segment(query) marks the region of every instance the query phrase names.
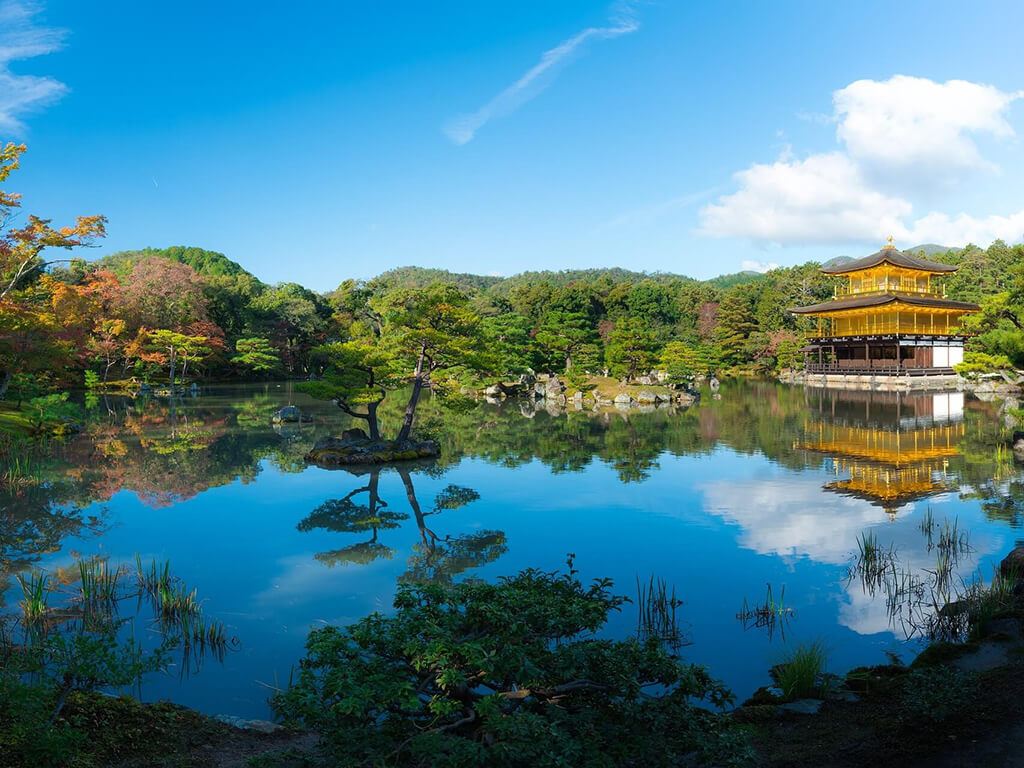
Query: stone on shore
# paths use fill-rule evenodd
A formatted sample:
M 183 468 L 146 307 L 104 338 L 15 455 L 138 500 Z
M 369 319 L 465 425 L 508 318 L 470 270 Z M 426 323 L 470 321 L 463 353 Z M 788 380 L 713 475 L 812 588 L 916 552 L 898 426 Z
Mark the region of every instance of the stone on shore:
M 1000 573 L 1005 576 L 1015 576 L 1019 577 L 1024 575 L 1024 544 L 1015 547 L 1000 563 Z

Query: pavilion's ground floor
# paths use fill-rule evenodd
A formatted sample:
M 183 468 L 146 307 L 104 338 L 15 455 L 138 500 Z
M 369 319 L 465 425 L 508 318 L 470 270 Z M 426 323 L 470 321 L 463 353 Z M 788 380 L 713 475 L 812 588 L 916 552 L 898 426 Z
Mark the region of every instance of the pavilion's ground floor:
M 901 376 L 948 376 L 954 373 L 953 366 L 963 361 L 964 341 L 963 336 L 943 335 L 891 335 L 845 336 L 813 339 L 803 350 L 806 372 L 811 373 L 846 374 L 852 375 L 877 374 Z

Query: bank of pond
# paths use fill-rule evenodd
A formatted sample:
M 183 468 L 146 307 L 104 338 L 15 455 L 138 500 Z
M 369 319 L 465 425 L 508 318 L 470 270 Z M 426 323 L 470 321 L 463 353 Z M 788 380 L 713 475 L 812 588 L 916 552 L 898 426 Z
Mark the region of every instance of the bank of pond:
M 316 443 L 354 426 L 329 402 L 309 399 L 286 383 L 203 389 L 176 397 L 84 396 L 70 399 L 83 417 L 80 433 L 42 443 L 7 439 L 3 447 L 0 584 L 9 670 L 20 657 L 19 680 L 50 681 L 62 704 L 37 702 L 42 723 L 105 722 L 110 706 L 129 719 L 162 718 L 167 750 L 201 760 L 200 741 L 226 760 L 308 749 L 317 740 L 301 731 L 243 732 L 193 716 L 191 710 L 245 723 L 277 720 L 346 738 L 322 745 L 333 764 L 434 764 L 423 755 L 448 754 L 451 764 L 475 764 L 497 743 L 520 750 L 554 727 L 564 757 L 598 750 L 615 765 L 656 746 L 665 754 L 742 761 L 752 743 L 764 761 L 802 765 L 796 752 L 765 751 L 766 735 L 803 716 L 826 722 L 840 711 L 863 726 L 849 757 L 898 738 L 856 713 L 891 710 L 924 733 L 951 726 L 942 711 L 958 712 L 981 691 L 1002 691 L 984 675 L 1014 679 L 1018 636 L 1014 573 L 995 577 L 1019 533 L 1024 486 L 1006 442 L 1014 430 L 1004 404 L 959 393 L 836 392 L 771 383 L 729 382 L 689 404 L 649 408 L 525 407 L 516 399 L 452 410 L 429 398 L 417 414 L 416 438 L 439 446 L 437 459 L 325 469 L 304 461 Z M 914 659 L 937 641 L 988 660 L 936 666 Z M 381 681 L 354 661 L 436 672 Z M 190 708 L 143 707 L 101 695 L 117 690 Z M 75 652 L 108 666 L 78 670 L 68 683 L 60 669 Z M 408 641 L 425 625 L 446 633 L 421 649 Z M 992 702 L 960 722 L 984 730 L 977 712 L 999 710 Z M 931 702 L 931 689 L 961 691 L 950 700 Z M 293 421 L 273 417 L 290 405 L 304 416 Z M 381 413 L 382 426 L 400 423 L 398 409 Z M 644 706 L 625 706 L 639 693 L 655 696 Z M 652 732 L 645 747 L 628 733 Z

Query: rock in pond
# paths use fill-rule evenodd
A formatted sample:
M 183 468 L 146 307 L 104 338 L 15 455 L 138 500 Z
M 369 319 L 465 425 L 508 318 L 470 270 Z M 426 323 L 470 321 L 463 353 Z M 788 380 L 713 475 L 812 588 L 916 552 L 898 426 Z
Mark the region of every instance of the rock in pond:
M 641 404 L 654 404 L 657 400 L 657 395 L 649 390 L 642 390 L 636 397 L 637 402 Z
M 271 420 L 275 423 L 292 423 L 299 422 L 301 418 L 301 414 L 297 406 L 289 405 L 278 409 L 273 415 Z
M 620 393 L 615 396 L 613 403 L 627 405 L 633 402 L 633 400 L 629 394 L 625 393 Z
M 1000 562 L 1000 573 L 1005 576 L 1011 577 L 1015 576 L 1019 577 L 1024 575 L 1024 544 L 1019 544 Z
M 304 458 L 307 462 L 326 467 L 349 465 L 371 465 L 438 457 L 440 453 L 439 445 L 434 441 L 406 441 L 400 442 L 383 440 L 375 441 L 360 437 L 348 438 L 334 438 L 328 437 L 318 441 L 313 448 Z

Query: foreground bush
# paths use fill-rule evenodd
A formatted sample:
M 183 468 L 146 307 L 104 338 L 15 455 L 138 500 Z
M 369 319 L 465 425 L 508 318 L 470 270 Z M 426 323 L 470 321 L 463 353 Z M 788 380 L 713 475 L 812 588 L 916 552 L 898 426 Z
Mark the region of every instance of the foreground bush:
M 693 704 L 700 699 L 720 708 L 732 700 L 732 694 L 701 667 L 681 662 L 657 640 L 606 641 L 593 635 L 626 599 L 612 594 L 610 580 L 600 580 L 586 588 L 574 576 L 528 570 L 494 584 L 400 585 L 393 616 L 372 615 L 346 628 L 328 627 L 311 632 L 295 684 L 271 701 L 278 716 L 320 731 L 333 758 L 343 765 L 483 766 L 641 766 L 677 765 L 689 755 L 717 764 L 743 764 L 750 754 L 720 716 Z
M 1013 365 L 1009 358 L 1001 354 L 988 354 L 981 352 L 966 351 L 962 362 L 953 366 L 954 371 L 961 376 L 969 376 L 997 372 L 1005 370 L 1013 370 Z

